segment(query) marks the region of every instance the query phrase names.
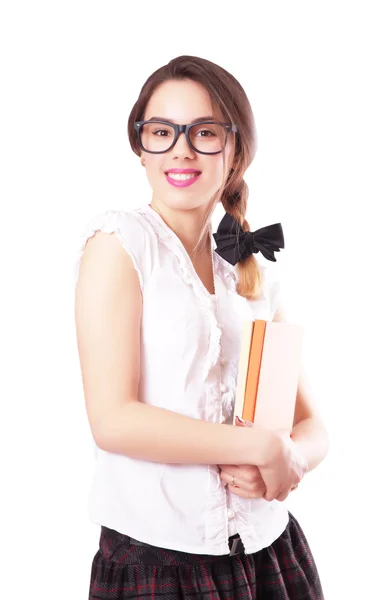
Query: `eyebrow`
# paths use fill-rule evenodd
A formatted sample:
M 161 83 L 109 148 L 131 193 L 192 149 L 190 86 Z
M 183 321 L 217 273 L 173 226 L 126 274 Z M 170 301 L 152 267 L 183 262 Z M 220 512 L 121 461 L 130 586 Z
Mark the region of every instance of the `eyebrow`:
M 190 121 L 190 124 L 195 123 L 201 121 L 206 121 L 215 120 L 215 116 L 202 116 L 204 117 L 199 117 Z M 176 123 L 172 119 L 155 116 L 154 116 L 147 120 L 149 120 L 166 121 L 172 123 Z

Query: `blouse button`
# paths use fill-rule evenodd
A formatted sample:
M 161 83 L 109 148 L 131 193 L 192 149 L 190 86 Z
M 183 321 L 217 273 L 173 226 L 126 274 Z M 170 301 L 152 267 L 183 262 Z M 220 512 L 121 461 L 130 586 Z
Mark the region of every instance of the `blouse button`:
M 221 366 L 225 366 L 227 364 L 227 360 L 224 358 L 223 357 L 220 361 Z
M 227 515 L 228 519 L 232 519 L 234 516 L 234 512 L 233 510 L 229 508 L 227 511 Z
M 220 387 L 220 391 L 223 393 L 227 391 L 227 386 L 223 383 L 221 383 Z

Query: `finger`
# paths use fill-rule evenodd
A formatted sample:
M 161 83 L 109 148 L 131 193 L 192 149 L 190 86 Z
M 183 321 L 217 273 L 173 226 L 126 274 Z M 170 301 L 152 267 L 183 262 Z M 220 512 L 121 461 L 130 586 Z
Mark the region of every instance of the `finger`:
M 280 493 L 275 499 L 280 502 L 284 501 L 289 495 L 289 492 L 291 491 L 285 491 L 287 492 Z
M 238 478 L 231 473 L 223 470 L 220 475 L 221 479 L 227 484 L 231 487 L 235 487 L 233 486 L 232 485 L 232 480 L 233 476 L 234 476 L 234 480 L 235 486 L 240 486 L 240 479 Z M 241 484 L 243 483 L 241 480 Z
M 253 494 L 253 497 L 263 497 L 266 492 L 266 487 L 262 485 L 260 485 L 256 484 L 258 485 L 254 485 L 246 487 L 245 486 L 245 490 L 246 490 Z
M 240 467 L 237 465 L 230 465 L 224 464 L 226 465 L 219 465 L 221 470 L 221 472 L 226 472 L 230 474 L 235 476 L 240 474 Z
M 260 472 L 257 467 L 250 465 L 237 466 L 231 465 L 223 469 L 228 475 L 233 476 L 236 480 L 238 477 L 240 481 L 245 482 L 249 485 L 255 485 L 260 483 L 264 483 L 263 479 Z
M 245 494 L 249 494 L 249 496 L 242 496 L 245 497 L 258 498 L 262 497 L 266 491 L 266 487 L 263 481 L 249 482 L 244 479 L 240 478 L 234 478 L 234 487 L 232 484 L 232 478 L 230 474 L 225 472 L 226 473 L 221 474 L 221 479 L 223 482 L 225 487 L 228 486 L 231 491 L 234 492 L 238 489 Z
M 245 426 L 249 427 L 253 427 L 254 424 L 250 421 L 248 420 L 244 420 L 237 416 L 236 417 L 235 422 L 237 426 L 245 427 Z
M 276 498 L 280 493 L 280 491 L 278 490 L 266 490 L 265 494 L 264 495 L 264 499 L 268 501 L 272 501 L 276 499 Z
M 231 493 L 243 498 L 250 498 L 250 492 L 241 488 L 237 487 L 233 487 L 229 486 Z
M 238 488 L 234 487 L 230 487 L 230 491 L 234 494 L 243 498 L 259 498 L 263 497 L 264 493 L 265 490 L 262 490 L 252 491 L 238 487 Z
M 292 492 L 297 489 L 298 485 L 294 486 L 289 490 L 288 491 L 278 495 L 277 497 L 276 495 L 276 500 L 280 501 L 278 502 L 283 502 L 283 500 L 287 500 L 286 499 L 291 493 Z

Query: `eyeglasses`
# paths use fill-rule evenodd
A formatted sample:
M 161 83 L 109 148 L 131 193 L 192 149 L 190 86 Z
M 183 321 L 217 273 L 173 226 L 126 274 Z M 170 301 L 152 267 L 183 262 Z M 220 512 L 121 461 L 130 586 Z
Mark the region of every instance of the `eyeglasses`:
M 145 152 L 154 153 L 163 153 L 169 151 L 176 143 L 180 133 L 184 133 L 189 146 L 195 151 L 202 154 L 217 154 L 222 152 L 227 142 L 227 137 L 230 132 L 237 132 L 237 126 L 224 123 L 211 121 L 205 121 L 184 125 L 180 125 L 165 121 L 150 120 L 148 121 L 138 121 L 134 123 L 134 127 L 137 131 L 139 143 L 141 147 Z

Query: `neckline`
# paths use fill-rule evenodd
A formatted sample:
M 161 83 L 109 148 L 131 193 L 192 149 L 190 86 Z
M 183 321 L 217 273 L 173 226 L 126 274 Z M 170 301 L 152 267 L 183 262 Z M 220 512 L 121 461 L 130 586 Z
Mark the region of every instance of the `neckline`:
M 186 259 L 190 265 L 196 278 L 203 290 L 210 299 L 214 301 L 216 300 L 216 279 L 215 274 L 214 251 L 214 243 L 215 241 L 212 235 L 212 226 L 211 221 L 209 225 L 209 229 L 211 252 L 212 270 L 213 278 L 214 294 L 210 293 L 199 276 L 192 262 L 188 253 L 179 237 L 176 234 L 166 223 L 159 213 L 153 208 L 149 203 L 145 205 L 146 210 L 154 216 L 154 217 L 171 237 L 177 242 L 182 251 L 186 257 Z

